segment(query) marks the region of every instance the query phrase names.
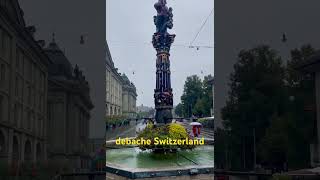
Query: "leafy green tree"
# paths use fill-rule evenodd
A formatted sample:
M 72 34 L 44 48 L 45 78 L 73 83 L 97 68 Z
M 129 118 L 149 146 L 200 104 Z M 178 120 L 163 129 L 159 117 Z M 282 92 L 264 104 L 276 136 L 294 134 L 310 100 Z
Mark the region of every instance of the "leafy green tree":
M 310 45 L 303 45 L 300 49 L 296 48 L 291 51 L 291 59 L 289 59 L 288 63 L 286 80 L 287 80 L 289 86 L 293 88 L 300 87 L 306 88 L 310 88 L 312 89 L 314 84 L 313 81 L 314 80 L 311 74 L 303 72 L 297 70 L 297 66 L 302 63 L 306 61 L 314 54 L 316 50 Z
M 314 76 L 311 74 L 302 72 L 297 69 L 300 64 L 308 60 L 314 53 L 316 50 L 309 45 L 305 45 L 298 49 L 293 49 L 286 69 L 286 75 L 284 79 L 287 99 L 285 109 L 285 113 L 275 118 L 267 129 L 267 132 L 263 139 L 259 145 L 259 149 L 261 161 L 268 162 L 269 165 L 276 166 L 282 163 L 286 163 L 291 168 L 302 168 L 307 167 L 310 163 L 310 154 L 309 145 L 312 143 L 313 137 L 316 137 L 314 128 L 315 120 L 315 112 L 305 112 L 305 106 L 315 106 L 314 85 Z
M 213 93 L 212 88 L 213 84 L 209 81 L 211 81 L 213 80 L 213 76 L 209 75 L 207 76 L 205 76 L 203 82 L 203 87 L 204 95 L 202 99 L 203 103 L 204 103 L 204 107 L 203 112 L 204 116 L 211 116 L 211 111 L 210 111 L 213 106 Z
M 241 169 L 247 169 L 253 166 L 253 141 L 255 140 L 258 163 L 274 167 L 281 166 L 285 163 L 291 168 L 300 168 L 307 167 L 310 163 L 310 155 L 309 144 L 315 141 L 315 112 L 311 110 L 315 107 L 314 75 L 309 73 L 302 72 L 298 69 L 299 65 L 307 60 L 315 53 L 315 49 L 309 45 L 305 45 L 298 49 L 293 49 L 287 67 L 281 66 L 281 60 L 275 51 L 266 46 L 261 46 L 248 50 L 244 50 L 239 53 L 239 58 L 237 62 L 234 66 L 234 73 L 232 73 L 230 79 L 231 81 L 229 95 L 226 105 L 222 110 L 222 117 L 225 121 L 224 124 L 230 135 L 226 140 L 229 145 L 228 147 L 223 146 L 228 153 L 227 157 L 231 157 L 230 163 L 232 168 Z M 223 152 L 222 149 L 217 152 Z
M 179 117 L 183 117 L 185 113 L 184 114 L 184 109 L 183 104 L 179 103 L 175 108 L 175 114 L 179 116 Z
M 196 75 L 192 75 L 192 76 L 187 77 L 186 81 L 185 81 L 183 94 L 181 97 L 181 101 L 183 105 L 184 112 L 185 112 L 187 116 L 191 117 L 192 113 L 192 110 L 195 106 L 199 98 L 200 100 L 203 96 L 202 86 L 202 82 L 200 78 Z
M 205 101 L 204 97 L 203 97 L 199 99 L 198 98 L 196 103 L 192 110 L 192 114 L 198 117 L 203 117 L 205 114 L 205 109 L 206 111 L 205 105 Z
M 230 90 L 226 105 L 222 110 L 222 117 L 225 127 L 232 130 L 232 134 L 237 141 L 240 142 L 239 146 L 233 147 L 235 152 L 236 151 L 240 152 L 240 156 L 237 157 L 241 159 L 241 168 L 246 169 L 253 169 L 254 152 L 253 141 L 255 134 L 255 142 L 259 143 L 261 139 L 265 134 L 265 129 L 269 126 L 271 118 L 279 115 L 284 112 L 285 101 L 284 78 L 284 69 L 281 64 L 281 58 L 276 54 L 278 53 L 267 46 L 260 46 L 255 48 L 247 50 L 243 50 L 239 53 L 238 60 L 234 66 L 234 71 L 230 77 Z
M 291 128 L 290 119 L 286 118 L 280 118 L 276 117 L 271 120 L 271 124 L 270 125 L 266 130 L 266 134 L 259 144 L 259 150 L 262 161 L 263 162 L 267 162 L 267 164 L 275 165 L 278 164 L 283 164 L 283 162 L 287 162 L 288 157 L 287 156 L 289 149 L 289 138 L 290 138 L 288 134 L 289 129 Z
M 305 45 L 300 48 L 293 49 L 286 69 L 285 85 L 287 97 L 288 97 L 285 113 L 274 120 L 268 129 L 263 141 L 261 143 L 259 152 L 265 152 L 261 154 L 261 160 L 276 164 L 281 162 L 283 163 L 287 163 L 290 168 L 302 168 L 307 167 L 310 163 L 310 151 L 309 146 L 314 139 L 315 135 L 314 124 L 315 126 L 315 112 L 311 111 L 305 111 L 305 107 L 311 106 L 315 106 L 314 81 L 314 76 L 311 74 L 299 71 L 299 64 L 303 63 L 309 59 L 315 52 L 315 49 L 309 45 Z
M 286 133 L 289 138 L 287 156 L 287 163 L 290 168 L 303 168 L 309 166 L 310 162 L 310 151 L 309 147 L 311 143 L 316 140 L 316 133 L 315 128 L 316 121 L 315 117 L 316 117 L 315 111 L 306 110 L 306 108 L 315 107 L 315 98 L 314 75 L 309 73 L 303 72 L 298 69 L 299 65 L 303 63 L 309 59 L 316 51 L 314 48 L 309 45 L 304 45 L 300 48 L 296 48 L 291 51 L 291 56 L 288 62 L 287 71 L 287 75 L 285 81 L 286 82 L 287 94 L 289 97 L 289 101 L 287 107 L 285 116 L 280 118 L 285 119 L 289 119 L 288 123 L 290 126 L 290 128 L 281 130 Z
M 206 116 L 210 116 L 210 108 L 211 110 L 213 104 L 212 97 L 213 96 L 212 91 L 212 84 L 208 82 L 213 78 L 211 75 L 205 76 L 203 81 L 196 75 L 192 75 L 194 76 L 188 76 L 184 86 L 184 92 L 182 96 L 181 97 L 181 102 L 183 111 L 180 112 L 182 112 L 184 116 L 189 116 L 194 115 L 199 117 Z
M 212 84 L 209 82 L 214 78 L 210 75 L 206 76 L 205 76 L 203 81 L 202 84 L 202 94 L 203 94 L 201 98 L 197 100 L 197 101 L 193 109 L 192 110 L 193 114 L 199 117 L 209 116 L 211 115 L 211 111 L 210 111 L 213 105 L 213 103 L 212 96 L 213 98 L 212 89 Z

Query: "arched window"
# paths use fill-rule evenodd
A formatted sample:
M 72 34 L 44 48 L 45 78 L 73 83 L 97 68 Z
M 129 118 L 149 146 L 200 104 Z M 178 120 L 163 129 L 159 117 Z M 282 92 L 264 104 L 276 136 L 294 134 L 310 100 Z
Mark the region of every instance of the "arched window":
M 6 73 L 6 69 L 4 64 L 1 64 L 0 71 L 0 83 L 2 88 L 5 87 Z
M 6 140 L 4 134 L 3 135 L 2 131 L 0 131 L 0 157 L 4 155 L 5 155 L 6 151 L 7 153 L 7 149 Z
M 18 117 L 19 119 L 18 115 L 19 117 L 18 106 L 16 103 L 14 106 L 14 125 L 18 126 L 16 125 L 18 125 Z
M 28 139 L 25 143 L 24 156 L 24 160 L 27 161 L 32 161 L 32 150 L 31 143 Z
M 4 118 L 3 115 L 4 117 L 4 105 L 3 101 L 5 100 L 3 98 L 0 94 L 0 121 L 5 119 Z
M 37 143 L 36 150 L 36 160 L 38 161 L 42 160 L 42 151 L 40 143 Z
M 19 147 L 18 138 L 15 136 L 13 136 L 13 143 L 12 147 L 13 153 L 12 152 L 13 160 L 15 161 L 19 161 L 20 159 L 20 152 L 19 154 L 20 150 Z

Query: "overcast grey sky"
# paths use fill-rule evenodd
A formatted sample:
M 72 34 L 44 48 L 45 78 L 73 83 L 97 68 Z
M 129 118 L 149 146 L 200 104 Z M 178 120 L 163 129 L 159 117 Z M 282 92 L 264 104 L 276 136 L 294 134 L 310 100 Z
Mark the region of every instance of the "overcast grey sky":
M 143 104 L 149 106 L 154 106 L 153 99 L 153 94 L 155 86 L 155 68 L 156 52 L 153 48 L 151 42 L 152 36 L 155 31 L 155 26 L 153 20 L 153 16 L 157 14 L 153 6 L 157 0 L 108 0 L 106 5 L 107 7 L 107 21 L 106 26 L 107 32 L 106 36 L 114 63 L 121 73 L 127 74 L 129 78 L 136 85 L 138 94 L 137 105 Z M 168 6 L 173 8 L 174 19 L 174 24 L 173 29 L 168 33 L 176 33 L 176 38 L 171 49 L 171 57 L 172 85 L 174 96 L 174 105 L 178 104 L 183 91 L 183 87 L 186 77 L 197 73 L 202 78 L 206 75 L 214 73 L 214 52 L 213 48 L 201 48 L 197 50 L 194 48 L 188 48 L 191 42 L 208 16 L 208 20 L 193 45 L 206 46 L 213 46 L 214 38 L 214 17 L 213 13 L 209 16 L 210 12 L 214 9 L 214 0 L 167 0 Z
M 290 49 L 298 48 L 305 44 L 309 43 L 316 48 L 320 49 L 320 42 L 319 38 L 320 26 L 318 22 L 320 17 L 319 6 L 320 8 L 320 0 L 310 0 L 306 1 L 298 0 L 266 0 L 262 1 L 252 0 L 216 0 L 215 7 L 215 102 L 215 118 L 220 120 L 220 109 L 224 106 L 226 101 L 229 81 L 228 78 L 233 69 L 233 65 L 237 59 L 237 55 L 241 49 L 249 49 L 262 44 L 266 44 L 279 51 L 283 57 L 288 57 Z M 282 33 L 286 33 L 288 40 L 285 44 L 281 42 Z

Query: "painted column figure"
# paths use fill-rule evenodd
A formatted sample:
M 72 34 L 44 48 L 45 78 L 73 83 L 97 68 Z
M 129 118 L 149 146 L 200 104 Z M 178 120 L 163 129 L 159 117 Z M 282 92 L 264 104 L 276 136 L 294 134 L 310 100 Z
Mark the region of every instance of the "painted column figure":
M 156 88 L 154 91 L 154 97 L 156 113 L 155 118 L 157 125 L 161 125 L 171 123 L 172 119 L 173 97 L 171 85 L 171 81 L 170 62 L 169 58 L 170 54 L 170 49 L 171 45 L 174 41 L 175 35 L 167 33 L 167 28 L 172 29 L 173 25 L 173 20 L 172 7 L 168 8 L 166 5 L 166 0 L 159 0 L 154 6 L 157 11 L 157 16 L 154 16 L 154 22 L 156 26 L 156 33 L 154 33 L 152 41 L 153 46 L 156 50 L 157 54 L 156 67 Z

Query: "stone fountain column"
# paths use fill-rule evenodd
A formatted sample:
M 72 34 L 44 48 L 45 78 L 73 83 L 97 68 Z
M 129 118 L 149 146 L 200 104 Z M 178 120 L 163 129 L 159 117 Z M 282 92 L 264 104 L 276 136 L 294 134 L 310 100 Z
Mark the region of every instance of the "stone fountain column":
M 174 41 L 175 35 L 167 33 L 167 28 L 171 29 L 173 26 L 173 22 L 172 18 L 173 16 L 172 12 L 172 8 L 168 8 L 166 5 L 166 0 L 159 0 L 154 6 L 157 11 L 157 16 L 154 16 L 154 22 L 156 26 L 156 33 L 154 33 L 152 40 L 153 46 L 157 52 L 156 69 L 156 87 L 154 91 L 154 98 L 156 113 L 155 118 L 157 125 L 161 125 L 171 123 L 172 119 L 173 99 L 171 84 L 170 59 L 169 60 L 170 54 L 170 49 L 171 45 Z

